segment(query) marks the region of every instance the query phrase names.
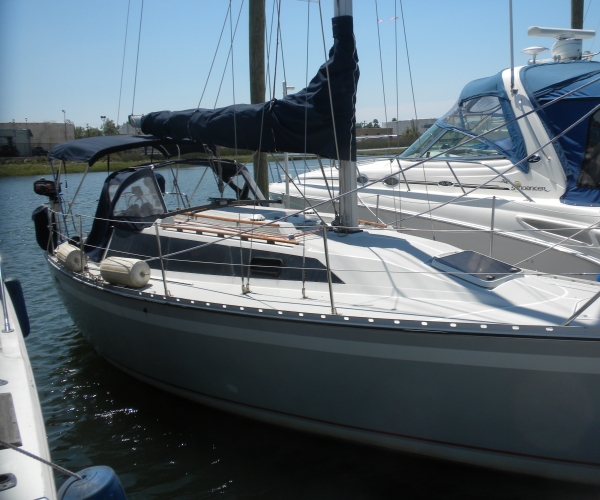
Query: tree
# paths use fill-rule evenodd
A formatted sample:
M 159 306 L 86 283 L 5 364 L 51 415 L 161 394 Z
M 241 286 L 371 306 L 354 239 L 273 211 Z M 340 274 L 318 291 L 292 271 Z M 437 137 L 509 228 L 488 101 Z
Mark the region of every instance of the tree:
M 378 120 L 376 119 L 374 119 L 372 123 L 373 128 L 381 128 Z
M 108 118 L 106 120 L 105 118 L 102 128 L 103 135 L 118 135 L 119 133 L 119 128 L 112 119 Z

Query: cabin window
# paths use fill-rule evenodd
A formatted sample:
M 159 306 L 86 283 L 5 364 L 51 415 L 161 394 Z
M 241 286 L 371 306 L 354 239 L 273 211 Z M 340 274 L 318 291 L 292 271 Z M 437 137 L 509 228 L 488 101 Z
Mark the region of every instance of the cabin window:
M 577 180 L 577 186 L 590 189 L 600 189 L 600 111 L 597 111 L 591 118 L 589 122 L 587 140 L 584 158 L 582 164 L 581 170 Z
M 400 181 L 399 180 L 397 177 L 389 177 L 382 181 L 385 185 L 389 186 L 393 186 L 391 187 L 398 185 Z
M 250 260 L 250 270 L 252 275 L 256 275 L 266 277 L 273 277 L 278 278 L 281 273 L 282 267 L 282 259 L 265 258 L 255 257 Z
M 454 130 L 447 130 L 444 134 L 431 145 L 427 150 L 426 157 L 435 156 L 442 153 L 442 157 L 473 157 L 498 156 L 500 153 L 486 144 L 478 140 L 474 139 L 469 140 L 469 136 Z M 443 152 L 447 150 L 460 144 L 460 146 L 447 153 Z

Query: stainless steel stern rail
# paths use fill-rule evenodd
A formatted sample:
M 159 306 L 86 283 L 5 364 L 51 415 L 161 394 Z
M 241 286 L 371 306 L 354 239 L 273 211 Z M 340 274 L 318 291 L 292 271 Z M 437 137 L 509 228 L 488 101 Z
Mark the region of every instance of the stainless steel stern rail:
M 14 331 L 11 327 L 10 322 L 8 315 L 6 300 L 6 293 L 3 274 L 2 267 L 2 260 L 0 256 L 0 298 L 2 302 L 3 315 L 4 321 L 4 328 L 1 332 L 6 333 Z

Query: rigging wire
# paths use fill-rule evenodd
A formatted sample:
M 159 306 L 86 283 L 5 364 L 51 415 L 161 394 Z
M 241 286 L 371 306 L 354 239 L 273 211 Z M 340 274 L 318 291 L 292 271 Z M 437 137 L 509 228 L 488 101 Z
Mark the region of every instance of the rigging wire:
M 417 136 L 417 142 L 421 141 L 418 133 L 418 117 L 412 75 L 409 52 L 406 31 L 402 0 L 399 0 L 402 22 L 408 68 L 411 90 L 415 120 L 413 130 Z M 426 171 L 427 165 L 423 164 L 422 168 L 423 172 L 423 176 L 425 183 L 425 190 L 429 209 L 431 210 L 428 183 L 427 185 Z M 433 219 L 430 213 L 431 230 L 433 230 Z M 432 233 L 432 237 L 435 241 L 435 237 Z
M 139 25 L 138 38 L 137 50 L 135 75 L 134 82 L 133 96 L 132 103 L 132 109 L 131 114 L 134 115 L 134 108 L 136 91 L 137 81 L 138 69 L 139 57 L 140 47 L 141 35 L 143 15 L 144 0 L 142 0 L 141 5 L 140 21 Z
M 124 45 L 122 61 L 122 69 L 121 74 L 119 96 L 118 107 L 117 122 L 117 126 L 119 126 L 120 120 L 120 112 L 122 93 L 124 70 L 126 51 L 127 42 L 128 34 L 128 26 L 129 22 L 130 6 L 131 0 L 128 0 L 128 4 L 126 22 Z
M 236 107 L 235 84 L 234 59 L 233 48 L 234 50 L 234 38 L 235 34 L 232 21 L 232 16 L 229 16 L 230 34 L 230 42 L 231 64 L 232 91 L 233 106 L 234 138 L 235 154 L 236 158 L 238 154 L 237 138 Z M 229 0 L 229 10 L 231 11 L 231 0 Z M 237 30 L 237 24 L 236 27 Z
M 396 102 L 396 139 L 397 151 L 399 150 L 400 144 L 400 140 L 399 127 L 397 122 L 399 115 L 399 82 L 398 73 L 399 75 L 398 66 L 398 41 L 397 18 L 398 20 L 397 11 L 397 2 L 394 1 L 394 29 L 395 51 L 395 68 Z M 398 209 L 396 205 L 395 186 L 393 187 L 394 193 L 394 212 L 396 219 L 396 225 L 398 222 Z M 398 191 L 400 195 L 400 187 L 398 184 Z M 399 201 L 401 211 L 401 198 Z
M 276 35 L 275 58 L 274 66 L 273 85 L 273 90 L 272 99 L 274 99 L 276 90 L 277 74 L 277 67 L 279 51 L 279 47 L 281 31 L 280 20 L 280 14 L 281 0 L 275 2 L 277 9 L 277 22 Z
M 229 62 L 229 58 L 231 57 L 232 51 L 232 44 L 230 47 L 221 79 L 217 95 L 215 101 L 214 108 L 216 108 L 218 100 L 226 73 Z M 236 23 L 235 29 L 233 35 L 234 40 L 236 35 L 242 10 L 243 5 L 245 0 L 242 0 Z
M 332 120 L 332 124 L 335 143 L 336 154 L 338 161 L 340 157 L 339 150 L 334 109 L 333 110 L 332 95 L 331 82 L 329 72 L 329 66 L 327 63 L 329 59 L 327 55 L 327 49 L 325 40 L 325 36 L 323 18 L 322 13 L 321 4 L 319 1 L 319 10 L 321 29 L 323 50 L 324 50 L 325 67 L 327 76 L 328 91 L 330 106 Z
M 265 29 L 265 41 L 267 64 L 266 68 L 265 81 L 265 87 L 268 87 L 268 95 L 271 96 L 274 94 L 274 88 L 271 87 L 271 80 L 270 76 L 271 72 L 271 46 L 273 37 L 272 36 L 273 28 L 275 13 L 276 0 L 273 1 L 272 9 L 270 26 L 268 36 Z
M 380 67 L 383 96 L 384 108 L 385 124 L 388 120 L 387 113 L 387 108 L 385 88 L 384 76 L 382 56 L 381 43 L 380 29 L 379 27 L 378 4 L 377 0 L 375 0 L 376 21 L 377 27 L 378 43 L 379 51 Z M 388 147 L 390 146 L 389 141 L 389 136 L 388 139 Z
M 305 92 L 305 109 L 304 132 L 304 151 L 303 160 L 305 169 L 304 174 L 303 191 L 302 195 L 303 201 L 303 215 L 306 222 L 306 207 L 307 203 L 306 196 L 306 174 L 308 170 L 308 167 L 306 159 L 307 149 L 307 130 L 308 96 Z M 306 48 L 305 86 L 306 89 L 308 87 L 309 69 L 309 51 L 310 29 L 310 2 L 307 2 L 307 25 Z M 306 236 L 304 233 L 303 238 L 302 269 L 302 297 L 306 299 Z
M 231 12 L 231 4 L 229 4 L 220 34 L 215 52 L 209 70 L 203 90 L 198 103 L 197 109 L 199 109 L 204 95 L 211 75 L 212 71 L 218 52 L 226 24 Z
M 405 20 L 403 10 L 402 0 L 399 1 L 401 12 L 402 21 L 406 52 L 407 58 L 408 69 L 412 95 L 413 105 L 415 117 L 415 128 L 418 129 L 418 119 L 414 89 L 409 53 L 408 46 L 405 24 Z

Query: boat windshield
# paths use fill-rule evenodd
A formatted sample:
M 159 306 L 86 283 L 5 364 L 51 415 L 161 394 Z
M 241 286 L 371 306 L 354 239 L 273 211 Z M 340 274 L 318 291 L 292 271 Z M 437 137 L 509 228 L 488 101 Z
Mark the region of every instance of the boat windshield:
M 136 217 L 143 218 L 151 216 L 163 214 L 166 210 L 162 197 L 157 189 L 157 185 L 153 178 L 149 176 L 145 176 L 136 180 L 124 190 L 114 204 L 113 215 L 117 217 Z M 110 185 L 109 191 L 114 186 Z
M 502 156 L 501 150 L 509 150 L 513 145 L 507 128 L 499 99 L 494 96 L 485 96 L 472 99 L 456 105 L 443 117 L 438 121 L 453 128 L 447 129 L 438 125 L 433 126 L 400 156 L 410 158 L 436 156 L 446 150 L 464 142 L 460 147 L 442 156 L 447 157 L 479 157 Z M 485 134 L 486 142 L 476 139 L 468 140 L 473 134 L 479 135 L 487 132 L 499 126 L 498 130 Z M 494 148 L 490 143 L 497 145 L 499 149 Z

